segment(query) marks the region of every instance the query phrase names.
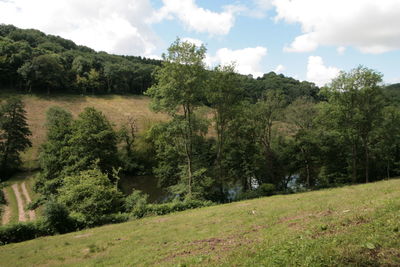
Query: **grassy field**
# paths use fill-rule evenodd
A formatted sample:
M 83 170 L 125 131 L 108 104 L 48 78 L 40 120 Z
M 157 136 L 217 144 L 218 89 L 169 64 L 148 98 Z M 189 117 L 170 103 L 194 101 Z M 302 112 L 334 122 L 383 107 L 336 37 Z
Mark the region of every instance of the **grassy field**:
M 41 238 L 34 240 L 0 247 L 0 266 L 193 266 L 377 266 L 400 266 L 400 179 L 382 182 L 282 196 L 277 196 L 233 203 L 177 213 L 164 216 L 146 218 L 121 224 L 116 224 L 58 236 Z
M 46 138 L 46 130 L 45 126 L 47 109 L 52 106 L 59 106 L 71 112 L 76 117 L 86 107 L 93 107 L 103 112 L 108 119 L 117 127 L 126 122 L 128 117 L 132 117 L 136 119 L 138 123 L 139 130 L 144 128 L 155 121 L 165 120 L 167 115 L 153 113 L 149 108 L 150 98 L 143 96 L 121 96 L 117 95 L 97 96 L 58 95 L 22 95 L 27 113 L 27 119 L 32 135 L 31 139 L 33 146 L 25 152 L 22 156 L 24 167 L 28 169 L 33 169 L 37 167 L 37 161 L 38 149 Z M 0 96 L 0 100 L 12 94 L 4 93 Z

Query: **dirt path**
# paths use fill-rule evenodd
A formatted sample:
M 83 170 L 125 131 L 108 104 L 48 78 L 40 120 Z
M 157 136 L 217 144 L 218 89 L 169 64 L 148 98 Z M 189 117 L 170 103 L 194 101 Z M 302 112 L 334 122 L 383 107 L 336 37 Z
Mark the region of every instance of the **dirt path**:
M 2 219 L 2 225 L 9 223 L 11 216 L 11 209 L 8 205 L 4 205 L 4 207 Z M 3 189 L 4 197 L 6 201 L 6 203 L 9 203 L 9 200 L 8 195 L 5 189 Z
M 18 184 L 13 184 L 12 187 L 13 190 L 17 200 L 18 208 L 19 220 L 20 222 L 24 222 L 27 220 L 25 214 L 23 198 L 22 197 L 19 190 L 18 189 Z
M 26 187 L 26 183 L 24 182 L 21 184 L 22 192 L 27 202 L 26 204 L 28 204 L 32 202 L 31 198 L 30 197 Z M 29 210 L 28 212 L 30 220 L 35 220 L 36 216 L 35 211 L 33 210 Z

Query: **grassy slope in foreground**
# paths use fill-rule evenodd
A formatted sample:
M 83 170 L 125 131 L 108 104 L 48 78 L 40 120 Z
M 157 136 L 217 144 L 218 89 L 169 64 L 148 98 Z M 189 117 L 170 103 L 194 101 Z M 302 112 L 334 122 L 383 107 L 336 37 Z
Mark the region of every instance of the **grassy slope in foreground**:
M 338 266 L 369 265 L 400 266 L 400 235 L 399 231 L 400 213 L 400 179 L 381 182 L 284 196 L 277 196 L 210 207 L 157 217 L 151 217 L 122 224 L 111 225 L 58 236 L 41 238 L 23 243 L 12 244 L 0 247 L 0 265 L 13 266 L 53 265 L 98 266 L 138 266 L 157 265 L 166 266 L 179 264 L 186 265 L 259 266 Z

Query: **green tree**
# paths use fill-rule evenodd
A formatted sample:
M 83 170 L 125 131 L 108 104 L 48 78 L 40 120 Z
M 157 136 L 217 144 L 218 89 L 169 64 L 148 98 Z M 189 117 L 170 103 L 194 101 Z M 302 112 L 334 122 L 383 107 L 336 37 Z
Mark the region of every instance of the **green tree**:
M 393 174 L 397 175 L 399 170 L 398 169 L 399 165 L 400 137 L 400 111 L 398 107 L 392 106 L 386 106 L 383 111 L 383 119 L 382 123 L 378 129 L 376 134 L 377 144 L 378 158 L 382 160 L 384 166 L 386 177 L 389 178 L 393 176 Z
M 110 214 L 120 211 L 122 207 L 123 201 L 122 193 L 118 191 L 115 185 L 111 183 L 107 176 L 98 169 L 94 169 L 90 170 L 86 170 L 70 176 L 65 177 L 63 181 L 63 185 L 59 190 L 59 195 L 57 200 L 67 208 L 71 215 L 89 226 L 100 223 L 104 216 Z
M 38 191 L 45 195 L 56 194 L 58 189 L 61 184 L 61 174 L 67 163 L 70 153 L 69 142 L 72 132 L 72 123 L 73 121 L 71 113 L 59 107 L 55 106 L 50 108 L 47 112 L 47 121 L 46 125 L 47 129 L 47 141 L 42 145 L 39 158 L 41 169 L 40 177 L 36 184 Z
M 203 99 L 206 86 L 206 73 L 203 62 L 206 50 L 204 46 L 197 47 L 193 44 L 188 42 L 181 42 L 178 38 L 168 49 L 168 54 L 163 54 L 163 60 L 162 67 L 158 69 L 155 75 L 156 84 L 149 88 L 146 94 L 152 97 L 151 107 L 156 111 L 162 111 L 168 113 L 180 126 L 181 130 L 179 134 L 182 138 L 184 152 L 186 163 L 186 173 L 184 178 L 187 182 L 187 196 L 191 198 L 193 183 L 193 174 L 199 170 L 193 169 L 194 155 L 193 151 L 195 137 L 199 134 L 196 126 L 195 109 L 202 104 L 201 100 Z
M 305 182 L 307 187 L 310 188 L 315 182 L 316 170 L 315 172 L 316 159 L 316 155 L 318 155 L 318 144 L 317 142 L 318 138 L 315 133 L 315 119 L 317 112 L 316 104 L 310 99 L 305 97 L 300 97 L 287 107 L 286 112 L 286 120 L 290 123 L 290 127 L 295 141 L 295 145 L 298 149 L 297 157 L 303 167 L 305 174 Z
M 275 152 L 272 146 L 274 129 L 274 123 L 279 119 L 286 104 L 285 97 L 280 91 L 272 90 L 268 90 L 256 104 L 254 107 L 254 116 L 252 122 L 257 138 L 258 143 L 262 146 L 266 163 L 266 180 L 271 183 L 278 184 L 281 178 L 279 167 L 277 165 Z
M 19 153 L 31 146 L 31 141 L 28 139 L 31 134 L 26 119 L 26 113 L 24 109 L 24 105 L 21 99 L 16 97 L 12 97 L 0 104 L 0 174 L 1 172 L 0 178 L 5 179 L 7 175 L 11 174 L 11 172 L 18 168 L 21 162 Z
M 117 136 L 110 123 L 102 113 L 93 108 L 89 107 L 79 114 L 78 119 L 73 122 L 72 127 L 72 134 L 68 141 L 69 149 L 69 154 L 68 163 L 64 169 L 66 173 L 76 173 L 80 171 L 90 169 L 92 165 L 96 162 L 101 171 L 111 176 L 113 168 L 118 167 L 117 140 Z
M 60 61 L 60 57 L 56 54 L 47 54 L 45 55 L 41 55 L 33 58 L 31 62 L 26 62 L 22 67 L 18 69 L 18 73 L 22 76 L 30 90 L 31 91 L 33 87 L 35 89 L 44 88 L 48 94 L 55 89 L 59 89 L 63 86 L 65 71 Z
M 371 138 L 373 133 L 379 126 L 382 120 L 382 112 L 384 105 L 382 93 L 379 83 L 382 81 L 382 74 L 367 68 L 360 66 L 347 73 L 342 71 L 339 76 L 333 80 L 326 92 L 328 97 L 329 103 L 333 105 L 333 114 L 336 125 L 345 136 L 351 146 L 352 168 L 353 183 L 357 181 L 357 162 L 362 161 L 358 156 L 358 148 L 361 143 L 364 165 L 365 181 L 369 182 L 370 178 L 369 172 L 371 145 L 372 147 Z
M 227 66 L 219 66 L 215 68 L 211 74 L 211 78 L 209 82 L 209 86 L 206 95 L 208 105 L 212 108 L 214 124 L 213 124 L 216 134 L 216 145 L 215 174 L 217 181 L 217 183 L 223 193 L 223 186 L 227 177 L 227 173 L 226 166 L 223 165 L 226 147 L 226 141 L 230 124 L 235 119 L 237 108 L 244 94 L 241 87 L 240 78 L 235 71 L 234 65 L 229 65 Z

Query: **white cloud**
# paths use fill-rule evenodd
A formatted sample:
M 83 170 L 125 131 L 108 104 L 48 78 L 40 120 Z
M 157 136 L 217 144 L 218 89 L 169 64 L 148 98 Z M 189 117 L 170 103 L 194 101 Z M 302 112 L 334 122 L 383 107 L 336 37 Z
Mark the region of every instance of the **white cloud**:
M 204 44 L 204 42 L 198 39 L 187 37 L 180 39 L 184 42 L 188 42 L 193 44 L 199 47 L 200 46 Z
M 51 34 L 55 34 L 74 41 L 79 44 L 85 45 L 97 50 L 101 50 L 113 53 L 124 54 L 131 54 L 149 56 L 153 54 L 159 41 L 157 37 L 150 27 L 149 17 L 151 17 L 154 11 L 150 4 L 149 0 L 106 0 L 102 1 L 92 0 L 60 0 L 56 1 L 48 0 L 16 0 L 12 1 L 0 1 L 0 23 L 12 24 L 22 28 L 35 28 Z
M 289 23 L 300 23 L 302 28 L 303 34 L 295 38 L 291 45 L 285 48 L 285 51 L 296 52 L 307 52 L 315 50 L 320 45 L 349 46 L 355 47 L 364 53 L 381 53 L 393 50 L 400 49 L 400 1 L 396 0 L 382 0 L 378 1 L 374 0 L 304 0 L 273 0 L 273 4 L 276 9 L 277 15 L 274 19 L 285 21 Z
M 333 78 L 337 77 L 340 71 L 338 68 L 334 67 L 329 67 L 325 66 L 322 58 L 318 56 L 311 56 L 308 58 L 307 73 L 307 80 L 313 82 L 318 86 L 323 86 L 330 82 Z
M 296 37 L 295 39 L 289 47 L 287 46 L 285 46 L 283 50 L 286 52 L 309 52 L 314 50 L 318 47 L 318 43 L 314 41 L 311 34 L 306 34 Z
M 342 46 L 339 46 L 337 49 L 337 53 L 340 55 L 344 55 L 345 51 L 346 51 L 346 47 Z
M 272 0 L 253 0 L 250 8 L 246 8 L 242 11 L 246 11 L 243 13 L 251 17 L 259 18 L 263 18 L 265 17 L 268 10 L 272 9 L 273 5 L 272 4 Z
M 233 27 L 235 19 L 235 13 L 239 12 L 240 8 L 233 6 L 227 6 L 223 12 L 217 13 L 197 6 L 194 0 L 163 0 L 164 5 L 153 18 L 154 19 L 160 21 L 164 19 L 170 19 L 177 18 L 190 30 L 202 33 L 208 33 L 212 35 L 227 35 L 232 27 Z
M 286 67 L 283 65 L 279 64 L 275 69 L 274 72 L 277 73 L 284 73 L 282 72 L 286 70 Z
M 233 50 L 226 48 L 222 48 L 217 51 L 215 56 L 208 55 L 206 59 L 206 64 L 210 66 L 217 64 L 226 65 L 233 63 L 235 63 L 236 69 L 239 73 L 246 75 L 251 74 L 255 77 L 263 76 L 263 70 L 261 65 L 261 61 L 263 57 L 267 55 L 267 48 L 259 46 L 252 48 L 248 48 Z

